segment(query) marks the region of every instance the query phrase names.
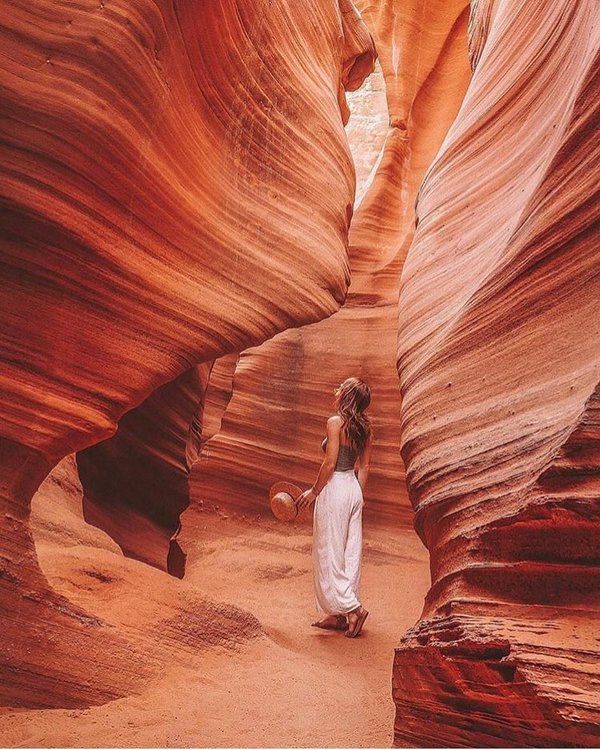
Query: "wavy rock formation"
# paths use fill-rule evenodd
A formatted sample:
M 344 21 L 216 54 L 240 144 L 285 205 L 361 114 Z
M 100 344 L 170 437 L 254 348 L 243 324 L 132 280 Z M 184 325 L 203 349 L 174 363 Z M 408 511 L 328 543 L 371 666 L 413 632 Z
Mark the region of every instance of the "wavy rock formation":
M 205 588 L 177 580 L 147 565 L 124 557 L 118 545 L 104 532 L 84 522 L 82 511 L 83 495 L 74 456 L 68 456 L 58 464 L 33 497 L 31 504 L 30 526 L 40 569 L 60 612 L 69 615 L 57 623 L 62 629 L 59 636 L 47 627 L 47 621 L 37 623 L 37 639 L 28 644 L 28 654 L 40 649 L 58 663 L 61 680 L 20 674 L 21 684 L 13 696 L 15 704 L 33 709 L 59 703 L 79 710 L 52 712 L 36 710 L 13 712 L 22 738 L 28 735 L 30 721 L 37 717 L 44 728 L 37 744 L 52 745 L 51 735 L 56 732 L 68 736 L 68 724 L 73 721 L 77 737 L 58 743 L 64 746 L 81 744 L 83 735 L 105 720 L 111 708 L 113 713 L 107 724 L 113 727 L 123 721 L 131 732 L 131 708 L 126 720 L 121 713 L 123 705 L 128 699 L 135 703 L 142 691 L 152 701 L 152 686 L 164 680 L 163 689 L 173 694 L 173 670 L 192 667 L 199 674 L 208 651 L 216 646 L 227 651 L 262 634 L 260 625 L 253 615 L 227 603 L 207 600 Z M 98 713 L 93 718 L 85 708 L 109 702 L 111 707 L 97 707 Z M 29 611 L 33 618 L 40 616 L 40 606 Z M 79 693 L 73 690 L 72 681 L 79 682 Z M 0 721 L 11 714 L 7 711 L 2 711 Z M 163 694 L 161 703 L 170 700 Z M 152 715 L 161 713 L 156 706 Z M 125 696 L 123 701 L 113 700 Z
M 125 555 L 143 561 L 181 578 L 185 572 L 185 554 L 178 541 L 181 514 L 189 504 L 189 474 L 192 466 L 198 459 L 202 445 L 219 431 L 222 416 L 230 397 L 232 376 L 239 356 L 234 353 L 220 358 L 218 371 L 211 374 L 213 362 L 204 363 L 191 369 L 153 393 L 137 408 L 129 412 L 121 419 L 115 436 L 77 454 L 78 473 L 83 486 L 83 513 L 85 520 L 104 530 L 117 542 Z
M 347 376 L 357 374 L 368 380 L 373 390 L 372 413 L 376 441 L 365 509 L 371 521 L 410 524 L 412 518 L 403 483 L 403 466 L 400 458 L 399 393 L 396 368 L 397 300 L 401 267 L 412 238 L 414 223 L 413 203 L 419 184 L 459 107 L 470 76 L 466 43 L 467 9 L 464 0 L 395 10 L 393 2 L 357 3 L 377 45 L 381 67 L 364 88 L 349 97 L 352 113 L 347 130 L 357 167 L 359 203 L 350 227 L 350 263 L 353 279 L 345 304 L 339 312 L 319 323 L 284 332 L 267 343 L 242 353 L 233 378 L 231 398 L 224 414 L 220 432 L 205 445 L 191 476 L 192 505 L 182 522 L 194 529 L 193 506 L 233 510 L 242 515 L 268 514 L 268 486 L 282 477 L 306 486 L 314 480 L 321 455 L 320 446 L 326 419 L 331 414 L 334 388 Z M 213 372 L 218 378 L 221 366 L 217 360 Z M 385 81 L 387 101 L 384 97 L 382 76 Z
M 44 467 L 23 461 L 12 476 L 4 469 L 3 480 L 10 480 L 2 488 L 4 498 L 9 491 L 14 500 L 12 506 L 3 508 L 1 572 L 0 577 L 0 613 L 3 625 L 0 668 L 2 705 L 30 708 L 52 706 L 76 707 L 107 702 L 135 690 L 137 684 L 149 675 L 148 663 L 142 650 L 113 628 L 104 618 L 79 605 L 50 585 L 38 564 L 40 549 L 34 547 L 29 500 L 43 477 Z M 44 519 L 48 539 L 61 539 L 65 548 L 85 543 L 97 549 L 115 547 L 96 529 L 90 529 L 84 538 L 77 527 L 77 505 L 81 503 L 81 490 L 73 460 L 65 459 L 43 483 L 39 493 L 46 498 Z M 91 566 L 89 575 L 82 573 L 83 580 L 95 577 Z M 15 450 L 13 457 L 23 459 Z
M 39 571 L 29 529 L 29 502 L 39 483 L 60 458 L 112 436 L 122 415 L 194 365 L 259 342 L 285 328 L 318 320 L 335 311 L 345 296 L 348 281 L 347 232 L 354 192 L 353 169 L 342 125 L 346 114 L 343 90 L 356 88 L 373 67 L 372 41 L 349 0 L 309 0 L 301 5 L 263 0 L 221 0 L 217 7 L 201 2 L 87 0 L 74 6 L 53 0 L 11 0 L 3 5 L 0 21 L 4 97 L 0 125 L 2 136 L 2 232 L 0 357 L 1 562 L 0 607 L 5 627 L 0 702 L 52 705 L 100 701 L 116 690 L 108 675 L 103 675 L 104 697 L 95 688 L 94 649 L 85 648 L 88 623 L 56 596 Z M 136 462 L 153 450 L 169 452 L 173 443 L 166 435 L 154 449 L 133 433 L 172 407 L 160 402 L 154 415 L 147 408 L 129 418 L 116 441 L 139 448 Z M 95 484 L 88 454 L 86 491 L 99 519 L 102 489 Z M 94 472 L 108 471 L 118 448 L 106 445 L 97 451 Z M 130 466 L 112 476 L 123 498 L 137 468 Z M 79 657 L 67 662 L 53 649 L 60 640 Z M 170 479 L 179 482 L 183 456 L 176 454 Z M 143 503 L 128 496 L 123 514 Z M 49 648 L 30 648 L 43 632 Z M 147 503 L 151 520 L 157 503 Z M 35 694 L 25 690 L 34 681 Z
M 403 456 L 418 532 L 431 553 L 432 582 L 420 623 L 408 633 L 395 655 L 396 742 L 429 746 L 596 746 L 600 715 L 597 686 L 600 652 L 593 622 L 598 613 L 598 534 L 600 479 L 599 365 L 600 361 L 598 204 L 592 200 L 598 181 L 598 53 L 600 38 L 594 2 L 525 4 L 510 0 L 500 3 L 480 1 L 472 7 L 470 50 L 474 73 L 462 107 L 420 191 L 417 209 L 418 229 L 404 267 L 400 297 L 399 371 L 402 389 Z

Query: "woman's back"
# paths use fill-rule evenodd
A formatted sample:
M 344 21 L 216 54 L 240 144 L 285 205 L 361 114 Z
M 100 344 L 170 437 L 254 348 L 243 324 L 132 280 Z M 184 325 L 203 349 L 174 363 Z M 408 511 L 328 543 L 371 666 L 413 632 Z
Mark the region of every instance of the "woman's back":
M 354 469 L 354 467 L 357 457 L 357 453 L 351 446 L 340 443 L 339 447 L 338 456 L 335 469 L 337 471 L 346 471 Z
M 348 444 L 345 444 L 340 440 L 337 459 L 334 471 L 346 471 L 353 470 L 356 460 L 358 456 L 357 451 Z M 322 448 L 324 452 L 326 450 L 328 440 L 326 437 L 322 442 Z

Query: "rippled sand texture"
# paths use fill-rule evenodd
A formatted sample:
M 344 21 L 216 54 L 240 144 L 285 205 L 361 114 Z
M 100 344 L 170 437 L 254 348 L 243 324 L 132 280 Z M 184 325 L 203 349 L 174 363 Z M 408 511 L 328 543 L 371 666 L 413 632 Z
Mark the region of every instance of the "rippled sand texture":
M 347 233 L 354 193 L 354 173 L 343 127 L 347 114 L 343 90 L 357 88 L 373 67 L 372 41 L 348 0 L 310 0 L 300 3 L 267 0 L 223 0 L 219 3 L 136 0 L 84 0 L 78 3 L 9 0 L 2 8 L 2 190 L 3 200 L 0 333 L 2 402 L 0 406 L 2 483 L 0 607 L 4 627 L 0 699 L 38 705 L 86 704 L 120 694 L 122 674 L 96 660 L 98 650 L 111 653 L 114 630 L 103 631 L 109 642 L 91 647 L 89 621 L 50 589 L 37 566 L 28 526 L 29 500 L 47 471 L 63 456 L 111 436 L 122 414 L 199 362 L 245 348 L 291 326 L 316 321 L 334 312 L 344 299 L 348 282 Z M 179 487 L 187 436 L 161 436 L 155 447 L 131 432 L 152 422 L 152 406 L 144 416 L 127 420 L 118 439 L 138 451 L 131 472 L 121 465 L 122 480 L 131 484 L 147 450 L 149 467 L 158 460 L 172 462 L 174 471 L 165 473 L 163 492 Z M 101 488 L 93 487 L 90 513 L 122 542 L 141 504 L 120 508 L 126 490 L 111 497 L 112 511 L 107 513 Z M 147 559 L 153 544 L 163 544 L 164 555 L 177 512 L 171 507 L 159 521 L 152 512 L 141 534 L 124 545 L 132 554 Z M 167 391 L 155 399 L 161 415 L 178 425 L 191 408 L 184 395 Z M 99 453 L 100 465 L 111 450 Z
M 403 454 L 417 529 L 430 552 L 433 581 L 421 620 L 397 649 L 394 670 L 397 742 L 433 745 L 597 746 L 599 712 L 597 682 L 600 664 L 597 619 L 598 570 L 592 566 L 598 554 L 600 324 L 598 316 L 600 289 L 596 203 L 591 200 L 598 183 L 598 28 L 595 3 L 562 0 L 552 3 L 476 2 L 470 24 L 470 51 L 474 72 L 464 103 L 420 191 L 417 206 L 418 229 L 404 267 L 400 297 L 399 371 L 402 390 Z
M 229 378 L 231 397 L 224 413 L 220 432 L 206 444 L 191 476 L 191 505 L 219 506 L 247 516 L 268 512 L 268 487 L 276 479 L 286 479 L 307 486 L 314 481 L 321 456 L 320 445 L 332 406 L 334 389 L 346 376 L 359 375 L 369 382 L 374 393 L 371 411 L 375 433 L 375 446 L 365 509 L 369 522 L 401 524 L 405 528 L 412 528 L 412 517 L 403 480 L 404 471 L 400 455 L 400 398 L 396 367 L 398 294 L 401 268 L 414 231 L 414 200 L 419 185 L 459 107 L 470 76 L 466 36 L 468 13 L 465 1 L 446 1 L 400 7 L 396 2 L 357 3 L 377 46 L 380 66 L 362 89 L 349 97 L 352 114 L 348 127 L 349 142 L 357 165 L 359 201 L 350 228 L 351 287 L 342 310 L 322 322 L 284 332 L 259 347 L 243 352 L 231 379 L 232 360 L 217 361 L 213 371 L 222 384 Z M 187 513 L 182 516 L 184 549 L 186 534 L 194 535 Z M 223 408 L 221 388 L 218 407 Z
M 398 636 L 417 618 L 428 583 L 427 553 L 414 532 L 366 527 L 362 590 L 374 614 L 359 641 L 338 633 L 312 628 L 313 608 L 310 529 L 277 523 L 242 521 L 205 511 L 189 548 L 185 576 L 181 581 L 139 561 L 125 557 L 106 533 L 83 522 L 82 491 L 76 476 L 74 458 L 68 456 L 56 468 L 32 499 L 31 527 L 42 574 L 66 605 L 85 611 L 96 665 L 89 678 L 94 682 L 102 665 L 111 676 L 102 704 L 50 709 L 0 708 L 0 736 L 5 747 L 260 747 L 391 746 L 393 725 L 393 705 L 390 692 L 391 655 Z M 71 628 L 61 643 L 65 657 L 81 640 Z M 119 651 L 98 636 L 103 632 L 118 633 L 122 647 Z M 109 700 L 116 684 L 118 700 Z

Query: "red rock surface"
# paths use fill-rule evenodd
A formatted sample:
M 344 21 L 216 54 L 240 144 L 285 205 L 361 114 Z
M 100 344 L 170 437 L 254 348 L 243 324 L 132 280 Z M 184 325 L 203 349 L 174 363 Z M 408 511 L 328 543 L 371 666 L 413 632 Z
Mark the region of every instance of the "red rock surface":
M 200 360 L 262 340 L 289 325 L 315 320 L 334 311 L 345 295 L 347 206 L 353 199 L 352 178 L 335 91 L 343 82 L 356 87 L 371 67 L 364 28 L 359 48 L 349 12 L 342 29 L 337 3 L 316 1 L 296 12 L 283 3 L 271 8 L 269 24 L 247 24 L 261 10 L 261 2 L 225 3 L 218 18 L 201 3 L 188 3 L 176 10 L 169 3 L 85 4 L 75 9 L 46 0 L 35 5 L 15 1 L 7 4 L 4 65 L 7 87 L 3 117 L 6 171 L 3 178 L 6 200 L 3 288 L 5 366 L 2 385 L 11 398 L 3 416 L 5 438 L 26 443 L 51 456 L 110 435 L 120 415 L 155 388 Z M 283 266 L 301 259 L 313 269 L 293 280 L 282 274 Z M 301 172 L 319 164 L 308 191 Z M 13 341 L 16 334 L 29 345 L 21 352 Z M 252 306 L 238 306 L 253 295 Z M 324 134 L 317 144 L 313 132 Z
M 0 457 L 2 461 L 0 613 L 5 624 L 0 701 L 55 705 L 101 701 L 113 695 L 121 678 L 104 675 L 96 682 L 85 622 L 52 593 L 39 571 L 29 529 L 29 501 L 44 476 L 61 457 L 112 436 L 122 415 L 197 363 L 257 343 L 287 327 L 321 319 L 335 311 L 344 298 L 348 281 L 347 232 L 354 192 L 353 169 L 342 126 L 347 113 L 342 90 L 356 88 L 374 65 L 370 37 L 348 0 L 311 0 L 301 5 L 257 0 L 223 0 L 217 13 L 205 3 L 138 0 L 67 4 L 46 0 L 33 3 L 12 0 L 2 7 L 2 179 L 1 351 Z M 148 558 L 144 531 L 134 550 L 122 534 L 124 519 L 142 501 L 124 496 L 137 468 L 129 466 L 114 471 L 115 493 L 109 502 L 125 504 L 108 520 L 100 486 L 88 488 L 99 519 L 135 555 Z M 120 445 L 136 443 L 136 462 L 155 449 L 131 433 L 170 409 L 157 403 L 157 413 L 147 409 L 127 419 L 115 442 L 96 451 L 97 465 L 107 470 Z M 171 480 L 182 467 L 181 439 L 161 435 L 158 447 L 173 463 Z M 182 497 L 176 497 L 164 527 L 169 530 Z M 73 658 L 66 661 L 52 649 L 72 648 Z M 50 643 L 47 649 L 30 647 L 41 635 Z M 38 687 L 24 696 L 26 684 L 33 680 Z M 290 264 L 311 272 L 289 274 Z M 155 498 L 148 505 L 149 519 L 157 508 Z
M 0 734 L 11 745 L 312 745 L 380 746 L 390 742 L 389 660 L 399 635 L 414 622 L 427 585 L 424 553 L 411 529 L 412 521 L 430 554 L 432 582 L 421 617 L 396 649 L 393 676 L 396 744 L 421 746 L 598 745 L 597 545 L 600 445 L 597 215 L 591 199 L 597 180 L 597 30 L 591 2 L 472 2 L 468 54 L 466 1 L 358 0 L 366 28 L 347 0 L 220 0 L 218 10 L 204 2 L 10 0 L 0 11 L 2 79 L 2 207 L 0 423 Z M 374 612 L 359 643 L 310 629 L 310 537 L 306 528 L 265 523 L 270 482 L 283 477 L 306 485 L 316 476 L 322 433 L 337 383 L 352 373 L 371 382 L 376 443 L 367 499 L 364 593 Z M 350 100 L 350 123 L 343 89 L 356 89 L 374 66 L 367 26 L 377 45 L 381 67 Z
M 417 529 L 431 555 L 432 584 L 420 622 L 405 637 L 395 656 L 396 742 L 426 746 L 597 746 L 599 713 L 597 681 L 600 662 L 596 622 L 598 614 L 598 499 L 600 492 L 600 431 L 598 401 L 600 349 L 597 205 L 590 200 L 598 177 L 598 34 L 594 3 L 564 1 L 547 4 L 477 2 L 470 23 L 470 49 L 474 73 L 462 107 L 420 190 L 417 208 L 418 229 L 403 270 L 400 298 L 399 370 L 402 389 L 403 454 Z
M 332 412 L 333 390 L 346 376 L 359 375 L 370 383 L 373 393 L 371 412 L 376 440 L 365 508 L 369 522 L 400 523 L 409 529 L 412 519 L 404 485 L 400 454 L 400 400 L 395 362 L 397 345 L 397 301 L 401 267 L 414 230 L 413 202 L 421 180 L 458 109 L 470 75 L 466 43 L 467 9 L 464 0 L 408 8 L 400 14 L 390 3 L 358 3 L 377 45 L 381 69 L 349 100 L 353 114 L 348 127 L 349 141 L 358 166 L 360 201 L 352 221 L 350 233 L 350 260 L 352 283 L 343 309 L 323 322 L 286 331 L 260 346 L 242 353 L 233 378 L 231 398 L 224 413 L 221 431 L 205 445 L 191 476 L 191 503 L 249 516 L 269 513 L 268 489 L 273 481 L 284 478 L 305 486 L 314 481 L 321 456 L 320 446 L 327 418 Z M 387 83 L 387 107 L 382 94 L 382 75 Z M 218 376 L 221 366 L 218 360 L 213 371 Z

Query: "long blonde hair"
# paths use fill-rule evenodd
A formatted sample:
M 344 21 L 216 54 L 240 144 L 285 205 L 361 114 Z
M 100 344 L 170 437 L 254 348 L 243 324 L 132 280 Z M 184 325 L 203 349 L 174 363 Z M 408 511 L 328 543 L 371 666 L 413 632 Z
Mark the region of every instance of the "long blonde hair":
M 359 455 L 363 452 L 369 440 L 372 431 L 369 417 L 364 413 L 370 403 L 371 393 L 369 386 L 358 377 L 350 377 L 341 383 L 335 392 L 336 399 L 335 404 L 338 413 L 342 420 L 346 435 L 351 448 Z

